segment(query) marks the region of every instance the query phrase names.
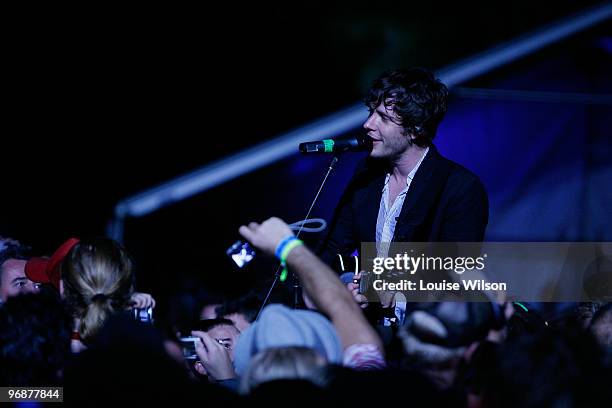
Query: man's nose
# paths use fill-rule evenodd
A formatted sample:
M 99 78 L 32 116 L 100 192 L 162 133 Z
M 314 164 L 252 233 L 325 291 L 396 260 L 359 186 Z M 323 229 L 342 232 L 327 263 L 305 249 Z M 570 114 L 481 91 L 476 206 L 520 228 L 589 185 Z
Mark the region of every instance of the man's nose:
M 363 128 L 367 130 L 374 130 L 374 115 L 370 115 L 363 125 Z
M 28 281 L 27 284 L 25 284 L 23 288 L 23 292 L 28 293 L 35 293 L 39 292 L 39 288 L 37 284 L 31 281 Z

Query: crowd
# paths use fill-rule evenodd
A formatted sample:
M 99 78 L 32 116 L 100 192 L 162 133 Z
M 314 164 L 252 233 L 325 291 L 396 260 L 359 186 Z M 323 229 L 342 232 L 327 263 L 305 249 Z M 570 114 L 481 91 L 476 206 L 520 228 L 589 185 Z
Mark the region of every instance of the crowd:
M 193 303 L 199 312 L 196 319 L 180 316 L 162 327 L 139 318 L 133 311 L 156 307 L 152 295 L 136 292 L 132 261 L 124 249 L 111 239 L 69 240 L 48 258 L 29 257 L 27 246 L 5 237 L 0 242 L 1 299 L 0 312 L 0 383 L 4 386 L 63 386 L 65 402 L 126 400 L 153 401 L 189 400 L 246 403 L 253 401 L 267 403 L 287 402 L 305 406 L 328 400 L 344 404 L 385 403 L 390 397 L 418 405 L 486 407 L 491 406 L 605 406 L 610 396 L 612 333 L 612 306 L 608 303 L 575 304 L 553 315 L 545 316 L 534 306 L 517 302 L 485 303 L 438 302 L 409 305 L 403 324 L 388 325 L 372 310 L 381 305 L 364 302 L 355 283 L 343 283 L 336 272 L 304 245 L 280 219 L 272 218 L 260 224 L 254 223 L 241 227 L 239 232 L 255 247 L 268 255 L 281 254 L 285 266 L 299 278 L 309 307 L 298 309 L 272 302 L 258 314 L 263 293 L 250 293 L 236 300 L 202 295 Z

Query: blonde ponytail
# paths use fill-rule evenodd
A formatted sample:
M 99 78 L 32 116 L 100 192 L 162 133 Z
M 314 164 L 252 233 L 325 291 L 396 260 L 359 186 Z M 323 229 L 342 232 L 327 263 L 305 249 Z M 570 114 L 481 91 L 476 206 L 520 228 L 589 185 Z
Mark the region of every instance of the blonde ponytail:
M 100 239 L 79 242 L 70 252 L 62 264 L 62 277 L 66 301 L 73 311 L 74 317 L 78 319 L 80 323 L 78 329 L 82 340 L 86 342 L 95 336 L 108 318 L 108 317 L 129 307 L 129 300 L 133 290 L 133 278 L 132 263 L 128 255 L 119 244 L 109 239 Z

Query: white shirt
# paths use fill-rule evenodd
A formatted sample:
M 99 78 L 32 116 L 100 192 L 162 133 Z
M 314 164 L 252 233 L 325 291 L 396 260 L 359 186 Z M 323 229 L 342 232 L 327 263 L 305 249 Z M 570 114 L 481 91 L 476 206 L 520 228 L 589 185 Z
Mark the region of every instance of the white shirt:
M 389 198 L 389 181 L 391 174 L 387 174 L 379 207 L 376 229 L 377 257 L 386 257 L 388 253 L 389 245 L 393 238 L 398 218 L 401 212 L 402 207 L 413 178 L 429 150 L 429 146 L 422 157 L 408 175 L 406 179 L 406 185 L 403 190 L 399 193 L 390 207 L 388 206 Z
M 399 193 L 390 207 L 388 206 L 389 198 L 389 185 L 390 173 L 386 175 L 383 191 L 379 207 L 376 230 L 377 257 L 387 257 L 390 243 L 392 242 L 397 222 L 407 194 L 414 176 L 428 152 L 430 147 L 427 147 L 422 157 L 408 175 L 406 179 L 406 185 L 403 190 Z M 404 320 L 406 308 L 406 302 L 395 301 L 395 314 L 401 326 Z M 384 325 L 388 327 L 391 323 L 388 318 L 385 318 Z

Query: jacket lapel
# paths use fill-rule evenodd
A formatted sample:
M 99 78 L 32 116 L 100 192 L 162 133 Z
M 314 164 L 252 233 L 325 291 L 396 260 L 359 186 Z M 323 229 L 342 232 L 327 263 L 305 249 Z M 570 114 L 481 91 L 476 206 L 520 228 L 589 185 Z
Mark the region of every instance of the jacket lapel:
M 435 206 L 438 193 L 445 185 L 448 175 L 449 169 L 444 160 L 438 153 L 436 148 L 432 145 L 429 150 L 427 155 L 421 164 L 412 181 L 401 210 L 398 222 L 397 222 L 393 241 L 404 240 L 408 239 L 412 240 L 415 227 L 422 223 L 430 210 Z

